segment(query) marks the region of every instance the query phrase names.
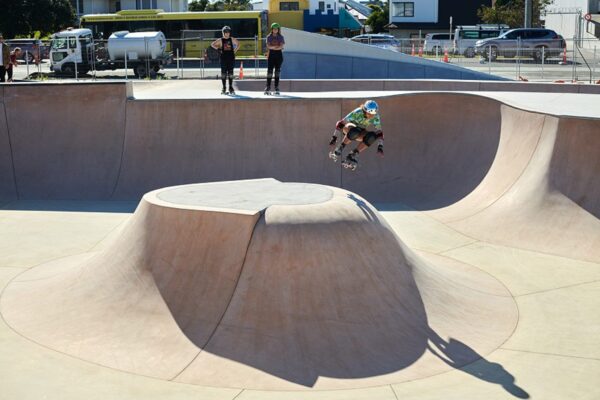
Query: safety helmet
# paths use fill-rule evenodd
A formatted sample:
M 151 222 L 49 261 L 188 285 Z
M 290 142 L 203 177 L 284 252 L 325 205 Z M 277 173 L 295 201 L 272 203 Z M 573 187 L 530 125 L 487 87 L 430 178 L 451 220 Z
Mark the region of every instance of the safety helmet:
M 281 27 L 279 23 L 274 22 L 274 23 L 271 24 L 271 29 L 276 29 L 274 28 L 280 29 Z
M 222 33 L 227 33 L 225 32 L 231 33 L 231 28 L 228 26 L 224 26 L 222 29 Z
M 376 115 L 378 112 L 378 104 L 373 100 L 368 100 L 363 104 L 363 108 L 364 112 L 365 112 L 372 115 Z

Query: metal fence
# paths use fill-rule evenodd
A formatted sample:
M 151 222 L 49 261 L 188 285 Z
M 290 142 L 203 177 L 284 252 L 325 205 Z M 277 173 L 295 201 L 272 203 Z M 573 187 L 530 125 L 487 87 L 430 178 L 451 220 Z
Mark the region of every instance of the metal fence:
M 455 43 L 432 46 L 419 39 L 393 40 L 385 39 L 381 41 L 371 39 L 363 45 L 376 46 L 391 51 L 455 65 L 515 80 L 549 82 L 578 82 L 595 83 L 600 80 L 600 40 L 568 40 L 536 46 L 520 41 L 513 45 L 493 47 L 489 46 L 475 47 L 473 54 L 457 49 Z M 91 53 L 81 57 L 88 57 L 89 63 L 85 66 L 75 66 L 74 70 L 58 73 L 50 69 L 52 62 L 44 56 L 49 53 L 51 42 L 46 42 L 34 50 L 24 49 L 18 76 L 18 80 L 74 79 L 215 79 L 220 77 L 219 54 L 209 46 L 214 39 L 214 32 L 194 32 L 181 39 L 167 39 L 166 51 L 169 59 L 159 65 L 148 56 L 141 56 L 135 52 L 126 52 L 125 58 L 111 64 L 110 56 L 107 52 L 107 41 L 94 41 Z M 244 77 L 264 78 L 266 74 L 265 42 L 255 38 L 239 38 L 240 48 L 236 56 L 236 74 L 243 73 Z

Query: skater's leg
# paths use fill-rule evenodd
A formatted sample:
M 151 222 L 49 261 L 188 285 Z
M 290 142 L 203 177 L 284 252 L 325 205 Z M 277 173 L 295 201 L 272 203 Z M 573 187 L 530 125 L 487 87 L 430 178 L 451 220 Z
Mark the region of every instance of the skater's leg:
M 267 92 L 271 90 L 271 85 L 273 74 L 273 72 L 275 65 L 273 61 L 273 57 L 271 55 L 268 60 L 267 78 L 266 89 L 265 87 L 265 92 Z
M 280 54 L 275 61 L 274 65 L 275 83 L 275 88 L 276 92 L 279 92 L 279 85 L 280 77 L 281 67 L 283 60 L 283 56 Z
M 223 61 L 221 63 L 221 76 L 222 88 L 222 92 L 220 93 L 225 94 L 226 92 L 226 87 L 227 71 L 226 67 Z

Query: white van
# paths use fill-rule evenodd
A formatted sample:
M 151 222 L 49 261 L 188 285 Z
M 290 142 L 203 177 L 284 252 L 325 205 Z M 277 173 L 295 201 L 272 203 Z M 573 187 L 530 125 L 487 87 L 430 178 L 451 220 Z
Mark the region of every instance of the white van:
M 496 25 L 494 24 L 480 24 L 482 25 L 466 26 L 457 26 L 454 35 L 454 54 L 461 54 L 468 58 L 471 58 L 475 56 L 475 43 L 479 40 L 497 37 L 511 28 L 507 25 L 501 24 Z
M 454 35 L 450 35 L 449 33 L 429 33 L 425 35 L 424 46 L 424 52 L 428 54 L 436 55 L 442 55 L 447 48 L 450 52 L 454 46 L 453 41 Z

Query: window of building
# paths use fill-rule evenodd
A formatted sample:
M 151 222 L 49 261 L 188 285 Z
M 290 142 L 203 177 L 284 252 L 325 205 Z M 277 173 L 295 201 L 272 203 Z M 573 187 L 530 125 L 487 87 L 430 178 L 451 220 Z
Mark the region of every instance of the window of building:
M 299 2 L 280 2 L 280 11 L 298 11 L 299 9 Z
M 319 11 L 323 12 L 325 9 L 325 2 L 323 1 L 319 1 L 318 5 L 319 7 Z
M 393 2 L 392 13 L 393 11 L 393 16 L 398 17 L 414 17 L 414 2 Z

